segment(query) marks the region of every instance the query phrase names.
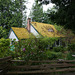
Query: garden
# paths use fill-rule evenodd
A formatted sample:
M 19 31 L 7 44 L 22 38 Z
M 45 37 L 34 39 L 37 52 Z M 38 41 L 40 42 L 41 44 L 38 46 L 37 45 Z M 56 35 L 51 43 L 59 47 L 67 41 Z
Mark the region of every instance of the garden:
M 68 38 L 54 38 L 56 37 L 50 38 L 46 37 L 44 38 L 40 37 L 42 38 L 33 38 L 25 39 L 24 41 L 24 39 L 17 41 L 15 41 L 15 38 L 12 45 L 10 45 L 10 41 L 12 40 L 8 39 L 2 39 L 4 38 L 0 39 L 0 58 L 10 56 L 12 56 L 13 59 L 18 60 L 16 59 L 28 61 L 31 60 L 56 60 L 61 59 L 68 60 L 72 60 L 75 58 L 71 55 L 74 55 L 75 53 L 74 49 L 75 51 L 75 44 L 74 42 L 70 43 L 72 42 L 69 43 L 69 40 L 65 42 L 65 40 Z M 60 39 L 61 40 L 61 44 L 60 45 L 56 47 L 54 46 L 55 42 L 59 40 Z

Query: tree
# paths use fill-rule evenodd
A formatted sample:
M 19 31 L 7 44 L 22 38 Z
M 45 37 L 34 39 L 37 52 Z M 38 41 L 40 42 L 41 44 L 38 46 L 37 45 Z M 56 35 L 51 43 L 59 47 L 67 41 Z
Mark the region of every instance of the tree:
M 75 33 L 75 20 L 74 22 L 75 18 L 75 3 L 74 5 L 75 1 L 73 0 L 37 0 L 40 1 L 40 4 L 49 4 L 51 2 L 55 4 L 58 9 L 58 10 L 54 16 L 53 15 L 54 19 L 50 19 L 52 20 L 56 23 L 62 25 L 66 26 L 64 27 L 70 29 L 72 29 Z
M 46 14 L 48 18 L 45 19 L 47 20 L 49 24 L 55 24 L 55 17 L 57 10 L 56 6 L 54 4 L 53 8 L 48 8 L 47 12 L 46 13 Z
M 5 39 L 6 31 L 2 28 L 4 27 L 0 26 L 0 39 L 4 37 Z
M 35 0 L 35 4 L 34 4 L 31 12 L 30 15 L 33 21 L 46 23 L 51 23 L 51 21 L 50 21 L 47 13 L 45 12 L 43 12 L 43 6 L 40 6 L 37 0 Z
M 0 0 L 0 26 L 2 26 L 2 27 L 7 29 L 7 33 L 12 26 L 17 27 L 22 27 L 23 18 L 22 20 L 23 16 L 22 14 L 24 13 L 22 13 L 24 9 L 25 11 L 26 6 L 25 8 L 24 2 L 26 1 L 22 0 L 7 0 L 3 1 L 5 0 Z
M 33 21 L 39 22 L 43 22 L 43 17 L 44 19 L 43 14 L 43 7 L 41 6 L 35 1 L 35 4 L 34 4 L 31 12 L 30 15 L 31 16 Z

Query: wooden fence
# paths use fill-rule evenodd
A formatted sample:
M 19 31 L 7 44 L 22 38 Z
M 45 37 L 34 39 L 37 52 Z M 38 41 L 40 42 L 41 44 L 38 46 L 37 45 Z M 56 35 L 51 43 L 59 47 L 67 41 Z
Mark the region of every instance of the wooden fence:
M 8 62 L 11 60 L 11 56 L 8 56 L 10 57 L 0 58 L 0 75 L 5 75 L 3 74 L 7 75 L 6 74 L 9 68 L 10 63 Z
M 4 73 L 6 75 L 6 74 L 9 75 L 7 74 L 11 75 L 12 73 L 12 75 L 17 74 L 30 74 L 28 75 L 33 74 L 33 75 L 36 74 L 41 74 L 41 75 L 45 74 L 45 75 L 49 74 L 50 75 L 51 73 L 55 73 L 68 72 L 74 72 L 75 70 L 75 60 L 52 60 L 38 61 L 27 61 L 29 62 L 22 60 L 11 60 L 10 61 L 11 57 L 6 57 L 8 58 L 0 59 L 0 72 L 1 74 L 0 75 Z

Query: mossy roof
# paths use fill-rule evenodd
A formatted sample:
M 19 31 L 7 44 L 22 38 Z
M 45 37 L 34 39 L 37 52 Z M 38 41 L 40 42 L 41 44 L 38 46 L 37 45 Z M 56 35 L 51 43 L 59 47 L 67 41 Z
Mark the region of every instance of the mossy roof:
M 16 35 L 18 39 L 24 39 L 29 38 L 34 35 L 31 34 L 31 32 L 30 34 L 26 28 L 24 28 L 12 27 L 11 27 L 14 32 Z
M 58 32 L 53 25 L 49 24 L 41 23 L 35 22 L 31 22 L 32 26 L 43 36 L 52 37 L 65 37 L 63 35 L 58 33 Z

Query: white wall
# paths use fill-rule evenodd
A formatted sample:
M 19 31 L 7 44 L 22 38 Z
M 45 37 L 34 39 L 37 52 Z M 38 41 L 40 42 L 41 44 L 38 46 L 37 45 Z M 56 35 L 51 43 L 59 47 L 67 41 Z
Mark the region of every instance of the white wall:
M 38 38 L 40 36 L 38 32 L 36 31 L 32 25 L 30 25 L 30 31 L 34 36 Z
M 11 40 L 16 39 L 17 42 L 18 40 L 18 39 L 12 30 L 10 32 L 9 39 L 13 39 Z

